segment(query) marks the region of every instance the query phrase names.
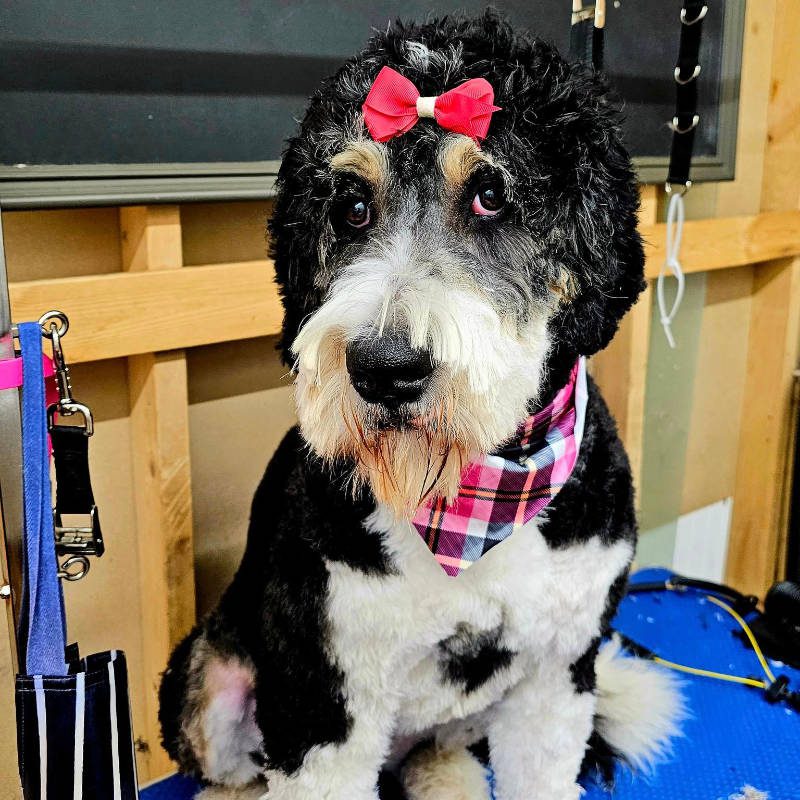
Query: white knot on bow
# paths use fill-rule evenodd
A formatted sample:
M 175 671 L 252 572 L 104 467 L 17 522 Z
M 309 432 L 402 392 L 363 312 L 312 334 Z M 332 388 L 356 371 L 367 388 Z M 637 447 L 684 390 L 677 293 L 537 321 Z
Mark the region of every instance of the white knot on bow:
M 419 96 L 416 101 L 416 108 L 418 117 L 423 118 L 435 118 L 435 104 L 438 97 L 434 96 L 427 97 Z

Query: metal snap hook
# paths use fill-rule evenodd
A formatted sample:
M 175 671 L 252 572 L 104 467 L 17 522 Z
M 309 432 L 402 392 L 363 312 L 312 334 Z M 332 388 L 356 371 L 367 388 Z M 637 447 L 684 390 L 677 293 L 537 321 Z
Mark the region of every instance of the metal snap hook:
M 67 317 L 63 312 L 56 310 L 51 310 L 42 315 L 37 322 L 42 330 L 43 337 L 52 338 L 52 325 L 55 321 L 59 323 L 56 331 L 57 335 L 63 337 L 67 332 L 69 328 L 69 321 Z
M 71 582 L 80 580 L 90 571 L 90 561 L 84 556 L 78 554 L 67 559 L 62 563 L 57 575 L 60 578 Z M 74 569 L 75 565 L 79 568 Z
M 697 64 L 690 78 L 684 79 L 681 78 L 681 70 L 679 66 L 676 66 L 674 72 L 674 78 L 676 82 L 680 85 L 685 85 L 689 83 L 693 80 L 697 78 L 700 73 L 701 69 L 701 65 Z

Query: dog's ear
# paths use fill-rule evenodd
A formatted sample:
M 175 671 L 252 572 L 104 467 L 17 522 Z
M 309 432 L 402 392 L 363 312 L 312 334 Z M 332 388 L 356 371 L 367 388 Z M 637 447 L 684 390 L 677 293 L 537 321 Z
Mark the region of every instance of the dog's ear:
M 313 110 L 313 104 L 298 134 L 290 140 L 284 153 L 277 181 L 277 196 L 269 224 L 270 256 L 274 259 L 277 282 L 284 309 L 283 326 L 278 348 L 286 365 L 292 365 L 291 346 L 305 318 L 315 310 L 322 301 L 324 292 L 322 278 L 325 242 L 330 235 L 325 193 L 319 182 L 325 174 L 324 166 L 310 142 L 308 117 Z
M 643 289 L 644 254 L 637 228 L 639 194 L 632 163 L 621 138 L 619 107 L 602 78 L 586 67 L 565 62 L 550 45 L 537 40 L 517 44 L 511 61 L 518 61 L 523 50 L 525 68 L 504 73 L 500 67 L 496 80 L 502 91 L 496 102 L 505 109 L 497 114 L 501 136 L 506 136 L 505 152 L 523 151 L 528 162 L 517 171 L 528 176 L 532 204 L 526 211 L 537 239 L 543 242 L 555 275 L 554 288 L 561 299 L 559 310 L 551 324 L 554 352 L 573 359 L 578 355 L 591 355 L 608 345 L 621 319 Z

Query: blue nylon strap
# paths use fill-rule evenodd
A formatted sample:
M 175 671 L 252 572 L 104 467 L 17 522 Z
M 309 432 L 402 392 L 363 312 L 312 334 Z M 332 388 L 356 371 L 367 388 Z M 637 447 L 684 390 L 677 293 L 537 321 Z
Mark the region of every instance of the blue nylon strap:
M 19 337 L 23 362 L 22 414 L 23 485 L 25 525 L 25 547 L 24 591 L 27 613 L 27 630 L 23 629 L 19 635 L 25 639 L 26 671 L 28 675 L 65 675 L 67 671 L 65 660 L 65 619 L 62 592 L 58 576 L 51 503 L 44 379 L 42 364 L 42 334 L 38 323 L 29 322 L 19 324 Z

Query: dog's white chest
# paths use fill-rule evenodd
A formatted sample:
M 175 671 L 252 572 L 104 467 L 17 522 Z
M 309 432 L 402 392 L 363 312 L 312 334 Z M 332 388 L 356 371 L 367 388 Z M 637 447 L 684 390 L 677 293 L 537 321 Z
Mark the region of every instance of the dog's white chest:
M 474 714 L 488 707 L 542 659 L 555 659 L 568 665 L 583 653 L 596 635 L 610 584 L 631 558 L 631 545 L 623 541 L 606 548 L 597 538 L 562 549 L 551 549 L 540 533 L 536 519 L 519 530 L 454 579 L 446 575 L 417 533 L 406 523 L 391 523 L 378 511 L 370 522 L 384 532 L 397 571 L 392 575 L 368 575 L 336 562 L 328 565 L 330 576 L 328 610 L 333 655 L 345 674 L 347 685 L 392 699 L 404 734 Z M 468 668 L 473 655 L 495 660 L 498 669 L 461 678 L 462 663 Z

